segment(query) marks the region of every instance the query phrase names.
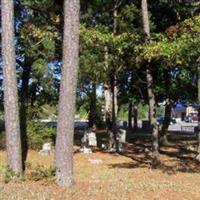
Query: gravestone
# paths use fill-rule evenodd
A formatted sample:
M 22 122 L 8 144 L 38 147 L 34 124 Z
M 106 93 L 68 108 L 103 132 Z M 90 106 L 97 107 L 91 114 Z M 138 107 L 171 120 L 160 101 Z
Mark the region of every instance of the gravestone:
M 49 155 L 51 152 L 52 148 L 51 147 L 51 143 L 44 143 L 41 150 L 40 149 L 39 154 L 44 155 Z
M 84 132 L 84 136 L 81 139 L 81 148 L 79 150 L 80 152 L 85 153 L 91 153 L 92 151 L 91 147 L 96 147 L 97 145 L 96 133 L 91 130 Z
M 123 147 L 126 142 L 126 130 L 124 129 L 119 129 L 118 135 L 119 147 L 119 151 L 123 151 L 124 148 Z
M 182 132 L 193 133 L 195 132 L 195 127 L 193 126 L 181 126 L 181 130 Z
M 89 142 L 89 146 L 91 146 L 96 147 L 97 145 L 96 133 L 94 132 L 89 132 L 88 137 Z

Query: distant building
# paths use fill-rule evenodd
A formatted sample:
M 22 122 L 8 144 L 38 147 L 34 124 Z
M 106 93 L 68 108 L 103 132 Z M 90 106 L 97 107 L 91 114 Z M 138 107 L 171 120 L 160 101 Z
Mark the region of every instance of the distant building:
M 198 111 L 197 106 L 196 106 L 192 104 L 188 104 L 188 105 L 182 103 L 178 103 L 174 105 L 172 109 L 172 117 L 174 117 L 181 120 L 182 122 L 185 118 L 186 117 L 192 114 L 198 114 Z
M 198 114 L 198 112 L 197 108 L 192 105 L 193 104 L 189 104 L 186 108 L 186 116 L 189 116 L 191 114 Z

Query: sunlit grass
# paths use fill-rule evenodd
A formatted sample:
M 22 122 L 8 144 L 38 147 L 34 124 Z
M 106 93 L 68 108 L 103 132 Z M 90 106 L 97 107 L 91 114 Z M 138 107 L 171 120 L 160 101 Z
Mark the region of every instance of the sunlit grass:
M 27 162 L 29 166 L 27 169 L 26 178 L 25 182 L 13 181 L 6 184 L 2 182 L 0 184 L 0 199 L 16 199 L 23 200 L 27 199 L 50 200 L 60 200 L 64 199 L 75 200 L 86 200 L 90 199 L 101 200 L 124 200 L 128 199 L 133 200 L 152 199 L 171 200 L 188 199 L 195 200 L 200 199 L 200 192 L 199 188 L 200 182 L 200 174 L 196 172 L 187 172 L 175 171 L 173 174 L 164 172 L 162 169 L 152 170 L 148 164 L 143 165 L 135 161 L 145 155 L 143 154 L 139 155 L 132 153 L 133 158 L 138 158 L 134 160 L 128 157 L 114 154 L 103 153 L 99 152 L 91 154 L 80 154 L 78 153 L 74 155 L 74 172 L 76 184 L 68 189 L 60 188 L 52 181 L 45 179 L 38 181 L 34 181 L 30 179 L 30 169 L 34 170 L 39 165 L 43 166 L 47 168 L 53 165 L 53 154 L 49 156 L 42 156 L 37 153 L 39 152 L 31 151 L 30 150 Z M 162 156 L 162 160 L 173 166 L 179 164 L 178 159 Z M 5 164 L 5 152 L 0 152 L 0 166 L 1 170 Z M 101 159 L 103 164 L 91 164 L 87 159 Z

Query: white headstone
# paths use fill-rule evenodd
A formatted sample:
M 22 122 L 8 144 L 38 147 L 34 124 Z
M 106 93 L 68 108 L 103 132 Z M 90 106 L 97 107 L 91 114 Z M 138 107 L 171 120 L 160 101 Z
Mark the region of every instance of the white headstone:
M 42 149 L 43 150 L 51 151 L 51 143 L 44 143 Z
M 126 143 L 126 130 L 122 129 L 120 129 L 119 134 L 119 142 L 124 143 Z
M 95 132 L 91 132 L 88 134 L 89 146 L 97 146 L 96 132 L 95 134 Z
M 44 155 L 49 155 L 51 151 L 51 143 L 44 143 L 42 148 L 39 152 L 39 154 Z

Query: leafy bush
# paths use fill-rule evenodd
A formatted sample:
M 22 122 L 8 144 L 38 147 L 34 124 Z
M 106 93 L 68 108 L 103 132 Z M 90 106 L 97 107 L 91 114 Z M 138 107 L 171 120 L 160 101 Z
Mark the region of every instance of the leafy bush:
M 55 168 L 51 166 L 50 167 L 46 167 L 42 165 L 38 165 L 33 167 L 29 162 L 28 167 L 26 164 L 27 170 L 28 168 L 28 173 L 27 175 L 29 180 L 36 181 L 43 180 L 41 179 L 51 180 L 53 181 L 55 177 Z
M 5 132 L 1 132 L 0 130 L 0 149 L 5 149 L 6 143 L 5 136 Z
M 27 130 L 28 138 L 29 148 L 39 150 L 37 149 L 41 149 L 43 144 L 46 142 L 50 142 L 54 143 L 55 139 L 55 128 L 45 125 L 45 124 L 38 121 L 31 121 L 27 123 L 29 124 L 28 125 Z
M 21 181 L 25 180 L 24 179 L 24 177 L 19 175 L 20 174 L 16 174 L 16 173 L 12 171 L 13 170 L 8 167 L 10 166 L 6 166 L 4 172 L 3 180 L 6 184 L 7 183 L 14 180 Z

